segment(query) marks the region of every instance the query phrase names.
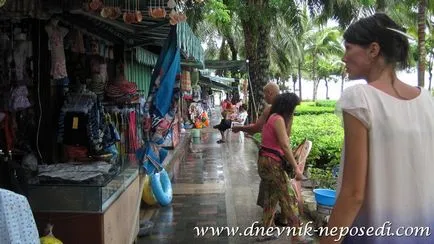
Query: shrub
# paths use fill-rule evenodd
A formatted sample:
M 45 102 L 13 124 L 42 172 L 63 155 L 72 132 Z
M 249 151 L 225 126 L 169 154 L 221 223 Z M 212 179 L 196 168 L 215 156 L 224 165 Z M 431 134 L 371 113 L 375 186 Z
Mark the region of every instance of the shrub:
M 336 189 L 337 184 L 337 180 L 332 174 L 331 169 L 325 169 L 327 170 L 315 168 L 310 168 L 308 169 L 309 179 L 313 182 L 314 188 L 321 188 Z
M 332 100 L 320 100 L 322 101 L 317 101 L 315 104 L 315 106 L 320 107 L 332 107 L 334 108 L 336 106 L 336 102 L 338 101 Z
M 295 114 L 298 115 L 302 115 L 309 114 L 313 115 L 320 114 L 329 113 L 333 113 L 335 109 L 336 101 L 331 101 L 327 100 L 327 101 L 307 102 L 303 102 L 298 106 L 296 107 Z
M 301 105 L 297 106 L 295 111 L 295 115 L 317 115 L 330 113 L 334 113 L 334 107 L 323 107 L 304 105 Z
M 308 158 L 307 164 L 315 167 L 324 169 L 328 167 L 332 167 L 340 162 L 341 149 L 343 141 L 343 130 L 340 119 L 335 114 L 324 114 L 320 115 L 309 115 L 295 116 L 292 129 L 291 142 L 293 148 L 306 138 L 313 143 L 312 149 Z
M 307 161 L 308 166 L 323 169 L 331 168 L 339 164 L 340 160 L 342 143 L 343 143 L 343 130 L 340 119 L 335 114 L 322 114 L 320 115 L 305 115 L 295 116 L 292 128 L 291 143 L 292 148 L 294 148 L 306 138 L 311 141 L 312 141 L 313 145 Z M 259 133 L 253 136 L 256 140 L 261 141 L 261 136 Z

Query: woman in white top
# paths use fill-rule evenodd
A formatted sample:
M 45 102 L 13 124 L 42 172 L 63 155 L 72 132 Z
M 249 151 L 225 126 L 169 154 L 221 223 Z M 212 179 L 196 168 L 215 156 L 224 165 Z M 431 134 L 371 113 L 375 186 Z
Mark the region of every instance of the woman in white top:
M 338 234 L 342 231 L 348 234 L 338 242 L 351 243 L 434 243 L 434 234 L 429 236 L 427 230 L 419 227 L 430 227 L 429 232 L 434 231 L 434 187 L 434 103 L 431 95 L 426 89 L 409 86 L 397 78 L 395 68 L 405 68 L 407 64 L 409 46 L 405 31 L 385 14 L 378 13 L 353 23 L 344 34 L 346 52 L 343 58 L 350 79 L 365 79 L 368 84 L 351 86 L 345 90 L 337 105 L 337 109 L 342 112 L 345 135 L 343 152 L 338 183 L 338 196 L 328 224 L 329 230 L 333 227 L 348 227 L 338 230 Z M 333 243 L 339 236 L 323 236 L 320 243 Z

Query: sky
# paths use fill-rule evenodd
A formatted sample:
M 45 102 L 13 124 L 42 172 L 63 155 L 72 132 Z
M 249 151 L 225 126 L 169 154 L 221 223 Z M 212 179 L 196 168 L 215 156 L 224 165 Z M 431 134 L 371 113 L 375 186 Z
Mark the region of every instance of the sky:
M 408 84 L 413 86 L 417 86 L 417 72 L 415 71 L 410 73 L 404 72 L 398 72 L 397 75 L 400 80 Z M 339 99 L 341 92 L 341 83 L 340 81 L 336 83 L 329 82 L 329 95 L 330 99 L 335 100 Z M 313 82 L 309 81 L 302 81 L 302 99 L 312 99 L 313 93 Z M 317 99 L 322 100 L 326 100 L 326 93 L 325 82 L 321 81 L 318 88 Z M 353 81 L 346 81 L 344 84 L 344 89 L 351 86 L 358 84 L 366 84 L 366 81 L 362 80 L 355 80 Z M 429 75 L 426 71 L 425 78 L 425 88 L 428 89 L 429 81 Z M 292 81 L 289 86 L 292 88 Z M 295 86 L 298 87 L 298 82 Z

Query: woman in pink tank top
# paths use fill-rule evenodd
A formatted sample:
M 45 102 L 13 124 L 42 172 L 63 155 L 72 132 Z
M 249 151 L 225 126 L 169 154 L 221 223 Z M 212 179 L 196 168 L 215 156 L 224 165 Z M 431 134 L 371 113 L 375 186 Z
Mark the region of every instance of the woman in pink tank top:
M 297 181 L 303 178 L 301 171 L 298 168 L 290 147 L 289 136 L 291 130 L 293 114 L 296 106 L 300 103 L 299 97 L 293 93 L 284 93 L 276 97 L 271 108 L 270 115 L 262 131 L 262 143 L 258 161 L 258 171 L 259 175 L 266 185 L 267 190 L 265 194 L 263 213 L 263 224 L 266 228 L 274 225 L 274 214 L 276 210 L 277 203 L 279 202 L 282 210 L 283 215 L 292 226 L 299 227 L 300 223 L 298 216 L 292 211 L 291 204 L 296 202 L 290 195 L 288 191 L 289 179 L 287 174 L 294 174 Z

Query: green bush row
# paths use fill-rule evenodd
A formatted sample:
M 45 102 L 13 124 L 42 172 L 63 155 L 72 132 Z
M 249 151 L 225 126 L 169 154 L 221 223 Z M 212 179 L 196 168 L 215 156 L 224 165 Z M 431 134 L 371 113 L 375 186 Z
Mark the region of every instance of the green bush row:
M 292 128 L 291 143 L 292 148 L 294 148 L 306 138 L 311 141 L 313 144 L 312 148 L 307 160 L 307 165 L 311 167 L 330 170 L 336 165 L 338 165 L 340 160 L 342 143 L 344 134 L 340 119 L 336 115 L 328 113 L 330 114 L 312 115 L 305 115 L 295 116 Z M 253 136 L 256 140 L 261 141 L 261 136 L 259 133 Z
M 321 107 L 305 105 L 301 105 L 297 106 L 295 111 L 295 115 L 317 115 L 330 113 L 334 113 L 334 107 Z
M 333 109 L 336 105 L 336 102 L 338 101 L 332 100 L 320 100 L 322 101 L 317 101 L 315 102 L 315 106 L 322 107 L 333 107 Z
M 303 102 L 298 106 L 296 107 L 295 114 L 298 115 L 307 115 L 305 114 L 315 115 L 327 113 L 333 113 L 335 109 L 336 103 L 336 101 L 328 100 L 323 100 L 325 101 L 309 102 Z

